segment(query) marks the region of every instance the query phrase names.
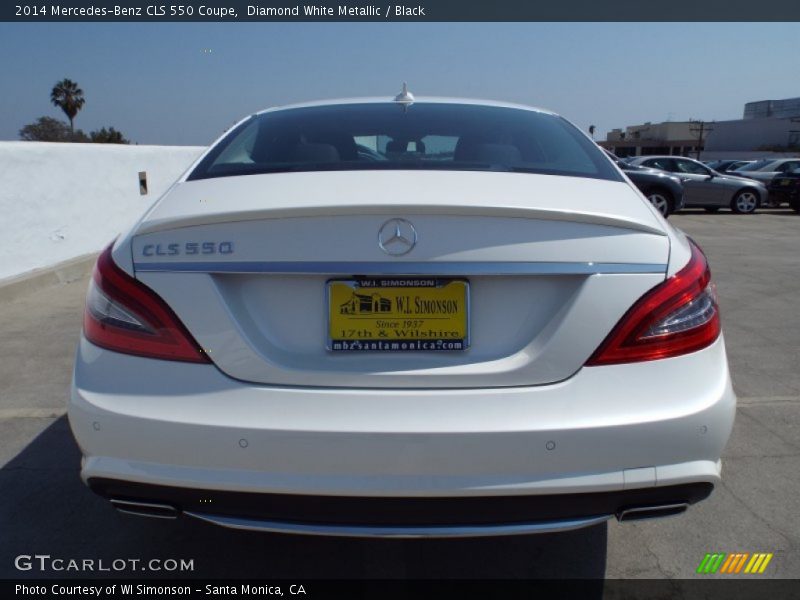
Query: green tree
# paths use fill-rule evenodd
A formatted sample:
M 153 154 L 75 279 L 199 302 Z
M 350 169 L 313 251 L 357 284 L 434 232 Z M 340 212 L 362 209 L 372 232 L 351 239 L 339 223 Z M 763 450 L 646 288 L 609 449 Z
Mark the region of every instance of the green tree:
M 126 139 L 120 131 L 115 130 L 114 126 L 107 129 L 104 127 L 99 130 L 90 132 L 90 141 L 94 143 L 128 144 L 130 144 L 130 141 Z
M 71 132 L 68 124 L 60 120 L 51 117 L 43 116 L 38 119 L 34 122 L 26 125 L 19 130 L 19 136 L 21 140 L 26 141 L 57 142 L 87 142 L 91 140 L 81 129 Z
M 43 116 L 33 123 L 28 124 L 19 130 L 19 136 L 22 141 L 34 141 L 63 142 L 70 141 L 71 133 L 68 124 L 60 120 L 51 117 Z
M 56 83 L 51 92 L 51 102 L 65 113 L 69 120 L 70 126 L 70 132 L 74 134 L 74 118 L 84 105 L 85 101 L 82 90 L 76 83 L 66 78 Z

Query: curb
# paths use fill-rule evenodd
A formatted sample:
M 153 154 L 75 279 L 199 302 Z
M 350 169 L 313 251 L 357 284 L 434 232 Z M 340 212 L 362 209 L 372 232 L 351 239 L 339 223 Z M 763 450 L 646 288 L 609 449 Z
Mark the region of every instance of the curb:
M 7 302 L 15 300 L 30 293 L 53 286 L 63 285 L 86 278 L 90 275 L 98 253 L 91 253 L 74 258 L 43 269 L 38 269 L 34 271 L 0 281 L 0 302 Z

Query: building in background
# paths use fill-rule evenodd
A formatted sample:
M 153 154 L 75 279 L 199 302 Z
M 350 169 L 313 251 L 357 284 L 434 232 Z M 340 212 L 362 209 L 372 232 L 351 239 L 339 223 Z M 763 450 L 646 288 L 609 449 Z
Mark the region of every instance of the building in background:
M 800 117 L 800 97 L 780 100 L 766 100 L 750 102 L 745 104 L 743 119 L 776 118 L 787 118 Z
M 697 149 L 699 136 L 698 123 L 690 121 L 668 121 L 660 123 L 653 123 L 649 122 L 639 125 L 628 126 L 624 129 L 615 129 L 608 133 L 605 141 L 598 143 L 620 157 L 648 155 L 670 155 L 695 156 Z
M 734 158 L 733 153 L 759 154 L 780 153 L 800 154 L 800 97 L 780 100 L 765 100 L 745 103 L 743 119 L 719 121 L 714 124 L 714 131 L 709 135 L 706 146 L 707 152 L 717 154 L 723 153 L 730 155 L 718 158 Z
M 708 160 L 713 159 L 737 158 L 746 159 L 774 156 L 800 156 L 800 97 L 780 100 L 762 100 L 745 103 L 742 119 L 703 123 L 702 138 L 699 121 L 671 121 L 628 126 L 624 129 L 614 129 L 607 134 L 606 140 L 598 143 L 620 157 L 648 155 L 679 155 L 697 157 Z

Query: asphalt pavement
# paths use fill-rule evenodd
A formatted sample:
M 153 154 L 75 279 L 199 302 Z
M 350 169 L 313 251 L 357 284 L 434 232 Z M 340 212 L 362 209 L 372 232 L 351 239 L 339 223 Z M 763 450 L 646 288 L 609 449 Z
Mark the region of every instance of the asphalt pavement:
M 636 523 L 610 523 L 588 529 L 557 534 L 465 540 L 363 540 L 290 536 L 227 530 L 187 519 L 164 521 L 122 516 L 85 488 L 78 478 L 80 456 L 64 415 L 75 345 L 80 328 L 86 279 L 36 290 L 11 300 L 0 300 L 0 493 L 0 578 L 86 576 L 80 573 L 20 571 L 13 565 L 16 555 L 42 553 L 69 559 L 193 559 L 194 571 L 169 575 L 198 577 L 343 578 L 535 578 L 539 577 L 624 578 L 691 578 L 706 552 L 771 552 L 775 555 L 762 577 L 800 577 L 800 314 L 800 216 L 783 209 L 748 216 L 690 211 L 670 218 L 706 250 L 719 291 L 725 337 L 739 404 L 734 432 L 723 458 L 723 482 L 709 498 L 679 517 Z M 166 573 L 150 572 L 135 575 L 161 577 Z

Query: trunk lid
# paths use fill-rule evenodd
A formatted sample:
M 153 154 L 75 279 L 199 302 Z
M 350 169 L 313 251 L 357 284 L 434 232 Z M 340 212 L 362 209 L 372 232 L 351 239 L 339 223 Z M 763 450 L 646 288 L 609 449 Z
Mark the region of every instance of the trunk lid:
M 131 236 L 134 275 L 163 296 L 219 368 L 234 378 L 263 384 L 353 387 L 481 387 L 546 384 L 563 380 L 578 370 L 634 301 L 665 277 L 670 245 L 663 223 L 627 183 L 557 176 L 485 172 L 407 171 L 353 171 L 255 175 L 178 183 L 145 217 Z M 329 336 L 328 280 L 358 277 L 370 279 L 409 276 L 441 280 L 462 279 L 469 281 L 469 349 L 450 352 L 332 352 L 326 347 Z M 388 255 L 377 242 L 382 225 L 398 217 L 414 227 L 417 245 L 401 256 Z

